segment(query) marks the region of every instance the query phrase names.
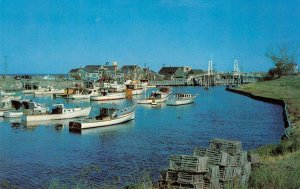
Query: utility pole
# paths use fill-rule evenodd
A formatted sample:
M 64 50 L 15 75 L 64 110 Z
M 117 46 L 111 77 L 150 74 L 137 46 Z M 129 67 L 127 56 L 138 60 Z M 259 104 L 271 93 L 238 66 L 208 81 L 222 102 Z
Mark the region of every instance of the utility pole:
M 5 56 L 4 69 L 5 73 L 3 74 L 7 75 L 7 56 Z

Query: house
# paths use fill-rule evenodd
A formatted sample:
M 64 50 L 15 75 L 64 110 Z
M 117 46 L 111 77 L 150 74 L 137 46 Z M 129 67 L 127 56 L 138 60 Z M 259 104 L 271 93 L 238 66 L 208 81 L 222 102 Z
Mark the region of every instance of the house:
M 102 66 L 101 70 L 101 74 L 102 78 L 107 78 L 115 80 L 120 83 L 123 83 L 124 81 L 124 73 L 122 73 L 120 69 L 119 69 L 117 64 L 111 66 L 109 65 Z
M 71 69 L 69 72 L 69 76 L 78 80 L 81 79 L 79 75 L 79 70 L 82 68 L 74 68 L 76 69 Z
M 165 76 L 165 80 L 176 80 L 181 82 L 185 82 L 187 80 L 188 74 L 192 69 L 192 68 L 187 66 L 184 66 L 180 67 L 162 67 L 158 74 L 160 74 Z
M 199 81 L 203 80 L 204 76 L 206 72 L 204 70 L 200 69 L 192 69 L 188 72 L 187 77 L 186 83 L 189 85 L 198 85 L 202 82 Z
M 158 73 L 162 75 L 164 75 L 164 79 L 167 80 L 174 80 L 176 71 L 180 68 L 178 67 L 173 67 L 169 66 L 171 67 L 162 67 Z
M 164 75 L 162 75 L 154 71 L 149 69 L 150 68 L 143 68 L 144 72 L 143 78 L 142 78 L 143 80 L 154 81 L 162 81 L 164 79 Z
M 139 80 L 143 79 L 145 73 L 144 72 L 143 68 L 139 67 L 141 66 L 135 65 L 124 65 L 121 69 L 121 71 L 124 75 L 125 82 L 127 80 Z

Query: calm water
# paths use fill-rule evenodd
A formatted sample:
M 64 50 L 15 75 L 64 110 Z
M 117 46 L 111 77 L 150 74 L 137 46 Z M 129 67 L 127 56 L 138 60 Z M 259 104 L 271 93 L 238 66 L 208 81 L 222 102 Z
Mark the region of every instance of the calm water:
M 283 132 L 282 107 L 253 100 L 249 98 L 225 91 L 223 87 L 216 87 L 206 91 L 197 87 L 179 87 L 173 91 L 188 92 L 199 95 L 194 104 L 175 107 L 165 106 L 137 105 L 136 119 L 125 124 L 109 127 L 85 130 L 80 133 L 69 132 L 67 125 L 68 121 L 60 121 L 53 123 L 44 123 L 34 126 L 20 124 L 18 119 L 13 120 L 0 118 L 0 181 L 6 181 L 22 188 L 28 188 L 47 187 L 52 180 L 72 185 L 80 180 L 82 181 L 99 185 L 116 180 L 123 185 L 135 179 L 141 170 L 147 170 L 153 178 L 157 179 L 160 170 L 165 169 L 168 165 L 168 157 L 172 154 L 191 154 L 194 147 L 199 146 L 207 147 L 209 139 L 216 137 L 228 139 L 241 140 L 245 149 L 252 149 L 268 143 L 278 143 Z M 94 115 L 99 107 L 112 104 L 104 104 L 85 101 L 70 101 L 66 106 L 92 105 Z M 61 99 L 53 100 L 49 97 L 35 97 L 34 101 L 48 103 L 65 101 Z M 124 106 L 133 103 L 134 101 L 125 100 L 115 101 L 113 105 Z M 31 95 L 26 98 L 33 98 Z

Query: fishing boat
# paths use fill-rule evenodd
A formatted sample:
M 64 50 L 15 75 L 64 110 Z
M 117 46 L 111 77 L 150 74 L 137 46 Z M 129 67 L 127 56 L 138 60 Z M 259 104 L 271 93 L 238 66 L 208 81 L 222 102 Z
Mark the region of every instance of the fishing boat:
M 51 86 L 48 87 L 48 88 L 36 91 L 34 91 L 34 95 L 43 95 L 60 94 L 64 92 L 64 89 L 55 89 Z
M 83 91 L 84 90 L 80 87 L 67 87 L 69 88 L 65 88 L 63 92 L 58 94 L 53 94 L 54 99 L 55 98 L 60 97 L 68 99 L 69 97 L 70 96 L 76 94 L 81 94 Z
M 142 85 L 134 84 L 126 84 L 126 93 L 131 93 L 131 95 L 138 95 L 143 93 L 144 91 L 144 87 L 143 89 Z
M 91 128 L 108 126 L 123 123 L 134 119 L 135 117 L 135 106 L 129 106 L 131 107 L 121 108 L 100 108 L 99 113 L 95 118 L 91 118 L 83 121 L 75 121 L 69 122 L 69 130 L 79 130 Z
M 25 106 L 25 103 L 31 101 L 31 100 L 26 99 L 24 100 L 12 100 L 10 101 L 11 105 L 11 109 L 8 110 L 3 113 L 3 117 L 8 118 L 17 118 L 21 117 L 26 109 L 28 109 L 28 106 Z
M 194 99 L 195 99 L 197 95 L 192 96 L 194 95 L 187 93 L 175 93 L 173 97 L 169 98 L 166 102 L 167 105 L 175 106 L 189 104 L 194 103 Z
M 166 101 L 168 97 L 171 93 L 172 92 L 171 88 L 167 87 L 162 87 L 157 90 L 158 91 L 153 91 L 149 97 L 148 98 L 142 99 L 137 100 L 137 103 L 140 104 L 151 104 L 156 105 L 157 103 L 161 103 Z
M 55 104 L 51 105 L 54 107 L 49 111 L 44 112 L 35 111 L 33 107 L 35 106 L 35 103 L 29 103 L 28 106 L 29 106 L 29 110 L 23 115 L 21 116 L 21 120 L 27 122 L 34 121 L 51 120 L 68 119 L 72 118 L 88 116 L 90 114 L 91 108 L 91 107 L 82 108 L 78 107 L 74 108 L 70 108 L 68 109 L 64 107 L 64 104 Z
M 4 116 L 4 112 L 8 111 L 12 109 L 10 99 L 4 98 L 6 99 L 0 99 L 0 117 L 3 117 Z
M 90 100 L 93 101 L 106 101 L 111 100 L 124 99 L 125 97 L 125 93 L 123 92 L 117 92 L 115 88 L 101 88 L 100 90 L 99 88 L 99 93 L 96 95 L 94 95 L 90 96 Z
M 71 94 L 67 97 L 70 99 L 75 99 L 73 100 L 82 99 L 90 99 L 90 97 L 94 95 L 98 95 L 98 90 L 96 89 L 84 89 L 81 93 L 77 94 Z

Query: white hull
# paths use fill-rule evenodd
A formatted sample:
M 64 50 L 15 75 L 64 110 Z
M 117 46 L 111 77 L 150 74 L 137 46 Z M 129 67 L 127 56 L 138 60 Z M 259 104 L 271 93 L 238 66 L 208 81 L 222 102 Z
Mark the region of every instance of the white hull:
M 161 103 L 166 101 L 167 99 L 167 97 L 163 98 L 157 99 L 145 99 L 137 100 L 137 103 L 140 104 L 150 104 L 153 103 L 151 104 L 156 103 Z
M 24 94 L 34 94 L 36 92 L 42 92 L 46 90 L 47 89 L 33 89 L 31 90 L 22 90 L 21 92 Z
M 31 115 L 23 115 L 21 118 L 21 120 L 26 122 L 35 121 L 53 120 L 65 119 L 69 119 L 72 118 L 88 116 L 91 110 L 91 107 L 87 107 L 89 108 L 80 109 L 82 108 L 74 108 L 74 111 L 69 112 L 65 112 L 61 114 L 49 114 Z M 66 109 L 67 111 L 69 110 L 67 109 Z
M 3 117 L 8 118 L 17 118 L 22 116 L 23 114 L 23 112 L 21 111 L 7 111 L 3 113 Z
M 114 119 L 102 120 L 86 120 L 86 122 L 70 122 L 69 125 L 70 129 L 80 130 L 83 129 L 93 128 L 97 127 L 101 127 L 118 124 L 132 120 L 135 118 L 135 111 L 126 114 Z M 80 124 L 80 127 L 76 126 L 77 127 L 73 127 L 71 126 L 75 124 Z
M 175 106 L 189 104 L 194 103 L 194 98 L 190 98 L 186 99 L 170 99 L 166 101 L 167 106 L 168 105 L 172 105 Z
M 69 97 L 67 98 L 76 100 L 83 99 L 90 99 L 91 95 L 87 94 L 88 95 L 79 94 L 75 94 L 73 95 L 69 95 Z
M 132 90 L 132 92 L 133 95 L 138 95 L 143 93 L 144 90 L 142 89 L 136 89 Z
M 36 95 L 40 95 L 55 94 L 59 94 L 64 93 L 64 89 L 60 90 L 56 90 L 46 91 L 48 90 L 40 91 L 35 91 L 34 94 Z
M 94 95 L 90 97 L 90 100 L 95 101 L 105 101 L 109 100 L 124 99 L 125 97 L 125 93 L 121 92 L 123 93 L 112 93 L 108 94 L 105 96 L 95 95 L 94 97 Z

